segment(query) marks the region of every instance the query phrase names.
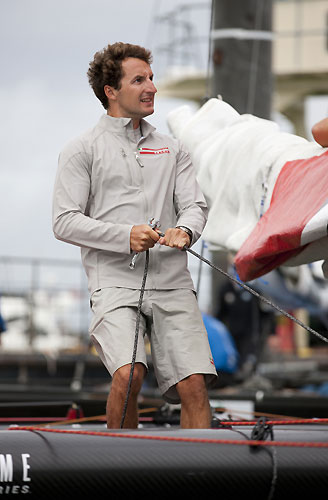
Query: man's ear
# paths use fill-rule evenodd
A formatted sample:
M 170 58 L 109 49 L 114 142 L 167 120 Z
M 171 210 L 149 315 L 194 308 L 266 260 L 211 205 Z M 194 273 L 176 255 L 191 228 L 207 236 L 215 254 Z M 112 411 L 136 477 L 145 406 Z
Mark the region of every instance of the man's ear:
M 105 84 L 104 89 L 105 94 L 109 101 L 114 100 L 116 100 L 116 90 L 112 87 L 108 85 L 106 85 Z

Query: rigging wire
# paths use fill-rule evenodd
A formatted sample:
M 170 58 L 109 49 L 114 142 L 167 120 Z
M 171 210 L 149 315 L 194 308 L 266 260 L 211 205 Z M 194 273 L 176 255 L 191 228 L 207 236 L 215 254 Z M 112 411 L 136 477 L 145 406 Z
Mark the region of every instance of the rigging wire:
M 214 0 L 211 0 L 210 17 L 209 35 L 208 40 L 208 56 L 206 74 L 206 86 L 205 101 L 207 101 L 211 96 L 211 90 L 210 86 L 211 82 L 210 75 L 211 62 L 212 48 L 212 35 L 211 37 L 213 27 L 214 17 Z
M 305 324 L 297 318 L 286 311 L 247 285 L 240 280 L 231 275 L 212 263 L 208 260 L 193 250 L 189 248 L 185 247 L 185 250 L 200 259 L 214 269 L 224 275 L 232 281 L 246 290 L 252 294 L 271 307 L 275 308 L 277 310 L 282 314 L 309 332 L 315 335 L 323 341 L 328 343 L 328 338 L 322 335 L 318 332 Z

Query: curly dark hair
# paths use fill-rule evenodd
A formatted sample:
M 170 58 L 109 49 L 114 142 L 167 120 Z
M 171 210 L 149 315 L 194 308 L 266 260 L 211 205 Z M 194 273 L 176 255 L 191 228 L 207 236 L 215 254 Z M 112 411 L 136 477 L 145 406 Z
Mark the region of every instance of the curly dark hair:
M 88 71 L 87 72 L 89 83 L 97 97 L 106 110 L 109 106 L 107 97 L 104 91 L 104 86 L 107 85 L 111 86 L 116 89 L 120 90 L 122 75 L 123 77 L 122 64 L 123 60 L 129 57 L 139 58 L 149 64 L 152 62 L 152 56 L 150 51 L 140 46 L 121 42 L 118 42 L 111 45 L 110 44 L 101 51 L 95 53 L 93 61 L 90 62 Z

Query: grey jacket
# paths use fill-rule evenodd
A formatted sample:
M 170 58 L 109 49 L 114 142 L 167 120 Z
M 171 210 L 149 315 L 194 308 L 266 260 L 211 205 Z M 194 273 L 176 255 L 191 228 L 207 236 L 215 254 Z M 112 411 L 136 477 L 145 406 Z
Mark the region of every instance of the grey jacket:
M 130 232 L 133 225 L 144 224 L 152 217 L 161 221 L 161 232 L 177 225 L 187 226 L 193 233 L 193 243 L 199 238 L 207 220 L 207 206 L 196 180 L 194 170 L 189 156 L 178 141 L 169 136 L 160 134 L 145 120 L 141 121 L 142 138 L 136 139 L 130 118 L 114 118 L 104 114 L 95 127 L 65 146 L 60 155 L 53 196 L 53 229 L 56 238 L 81 247 L 82 261 L 87 274 L 90 293 L 103 287 L 116 287 L 141 288 L 146 253 L 139 254 L 134 271 L 129 268 L 132 256 L 130 248 Z M 146 284 L 146 289 L 194 288 L 187 264 L 187 252 L 157 244 L 150 251 L 149 269 Z

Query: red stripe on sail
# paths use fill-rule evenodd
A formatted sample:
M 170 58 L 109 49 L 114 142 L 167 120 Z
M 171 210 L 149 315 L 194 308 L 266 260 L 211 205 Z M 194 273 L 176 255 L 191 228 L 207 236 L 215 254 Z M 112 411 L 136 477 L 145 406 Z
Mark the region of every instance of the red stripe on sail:
M 276 181 L 271 200 L 270 206 L 239 250 L 235 258 L 235 265 L 238 274 L 243 281 L 249 281 L 265 274 L 274 269 L 302 251 L 306 247 L 301 245 L 301 235 L 305 226 L 324 204 L 328 198 L 328 151 L 321 155 L 309 158 L 287 162 L 282 168 Z

